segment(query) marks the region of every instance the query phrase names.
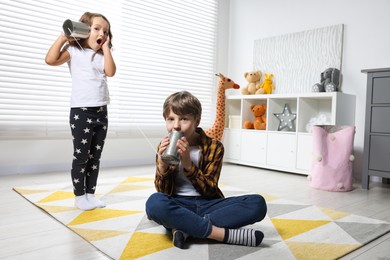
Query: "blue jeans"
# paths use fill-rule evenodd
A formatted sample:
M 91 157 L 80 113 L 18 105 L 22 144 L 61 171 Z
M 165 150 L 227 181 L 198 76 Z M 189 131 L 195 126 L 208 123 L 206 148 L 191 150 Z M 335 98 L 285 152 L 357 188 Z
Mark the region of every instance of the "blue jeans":
M 184 196 L 169 196 L 163 193 L 158 192 L 151 195 L 146 202 L 146 213 L 149 218 L 168 229 L 175 229 L 180 230 L 193 237 L 202 238 L 207 238 L 211 233 L 212 229 L 212 225 L 219 227 L 229 228 L 233 229 L 245 226 L 260 221 L 265 217 L 267 210 L 266 202 L 262 196 L 255 194 L 224 198 L 208 199 L 200 197 Z

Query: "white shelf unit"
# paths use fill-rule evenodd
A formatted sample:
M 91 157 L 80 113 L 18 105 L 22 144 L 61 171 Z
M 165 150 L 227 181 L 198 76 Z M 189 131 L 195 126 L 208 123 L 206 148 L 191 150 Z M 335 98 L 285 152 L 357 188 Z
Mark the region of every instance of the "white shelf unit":
M 312 135 L 309 127 L 314 124 L 313 120 L 320 118 L 322 123 L 325 116 L 327 124 L 334 125 L 355 125 L 355 96 L 339 92 L 325 92 L 323 93 L 291 94 L 285 95 L 281 94 L 259 95 L 235 95 L 226 97 L 226 126 L 223 139 L 225 150 L 224 162 L 227 162 L 251 166 L 295 173 L 308 175 L 311 169 L 312 157 Z M 247 120 L 253 121 L 254 117 L 251 110 L 251 105 L 263 103 L 267 105 L 267 126 L 266 130 L 243 129 L 243 123 Z M 287 103 L 292 113 L 296 114 L 295 125 L 295 131 L 288 131 L 284 130 L 278 131 L 279 121 L 274 115 L 274 113 L 281 113 Z

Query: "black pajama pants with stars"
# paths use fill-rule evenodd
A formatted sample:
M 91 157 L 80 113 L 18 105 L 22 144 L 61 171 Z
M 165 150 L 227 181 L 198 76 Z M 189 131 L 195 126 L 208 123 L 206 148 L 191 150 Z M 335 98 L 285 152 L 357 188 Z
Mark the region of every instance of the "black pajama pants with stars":
M 73 146 L 74 148 L 71 175 L 73 185 L 74 193 L 77 197 L 87 193 L 95 194 L 99 170 L 100 160 L 107 132 L 108 123 L 107 110 L 107 106 L 102 106 L 100 107 L 76 108 L 71 108 L 70 113 L 70 125 L 73 138 Z

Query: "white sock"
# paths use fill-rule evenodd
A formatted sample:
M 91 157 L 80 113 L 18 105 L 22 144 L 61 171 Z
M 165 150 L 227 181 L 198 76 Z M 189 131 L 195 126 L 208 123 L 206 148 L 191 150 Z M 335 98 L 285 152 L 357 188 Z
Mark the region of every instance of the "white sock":
M 88 201 L 86 195 L 84 194 L 85 195 L 77 196 L 75 198 L 75 206 L 80 209 L 83 210 L 91 210 L 97 207 L 93 205 L 93 204 Z
M 98 208 L 104 208 L 106 206 L 104 202 L 95 197 L 95 195 L 93 194 L 87 193 L 87 200 L 93 205 Z

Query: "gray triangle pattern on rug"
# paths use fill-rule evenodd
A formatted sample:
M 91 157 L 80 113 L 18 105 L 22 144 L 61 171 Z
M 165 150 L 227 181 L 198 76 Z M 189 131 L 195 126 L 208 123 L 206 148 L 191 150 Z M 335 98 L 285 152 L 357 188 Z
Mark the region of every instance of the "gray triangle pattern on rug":
M 246 247 L 234 245 L 229 245 L 217 243 L 211 243 L 213 244 L 209 244 L 209 259 L 216 259 L 231 260 L 238 259 L 242 257 L 253 253 L 263 249 L 260 247 Z
M 146 213 L 140 222 L 136 229 L 136 231 L 141 231 L 149 229 L 160 226 L 159 224 L 155 223 L 155 222 L 148 219 Z
M 267 204 L 267 213 L 268 217 L 272 218 L 289 213 L 294 212 L 298 210 L 310 207 L 310 205 L 295 205 L 279 204 L 275 204 L 269 203 L 271 204 Z
M 379 232 L 386 232 L 386 233 L 390 231 L 390 224 L 384 223 L 375 224 L 363 223 L 356 223 L 336 222 L 338 221 L 334 222 L 338 225 L 346 232 L 357 241 L 363 244 L 371 242 L 375 238 L 374 234 L 376 234 Z

